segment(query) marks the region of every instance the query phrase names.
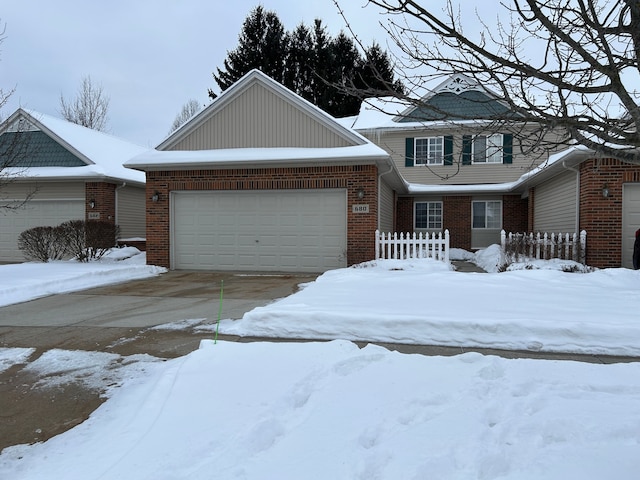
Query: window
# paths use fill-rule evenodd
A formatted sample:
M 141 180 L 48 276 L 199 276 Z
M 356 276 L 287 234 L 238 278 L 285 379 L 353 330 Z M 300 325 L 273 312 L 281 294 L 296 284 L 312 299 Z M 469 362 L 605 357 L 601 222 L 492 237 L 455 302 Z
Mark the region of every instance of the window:
M 472 157 L 473 163 L 503 163 L 503 134 L 494 134 L 489 136 L 483 135 L 474 136 L 472 142 Z
M 415 165 L 442 165 L 444 156 L 444 137 L 430 137 L 426 138 L 415 138 Z
M 472 204 L 472 228 L 481 229 L 501 229 L 502 207 L 502 201 L 474 201 Z
M 414 220 L 415 229 L 442 229 L 442 202 L 437 201 L 433 202 L 415 202 L 414 207 L 415 211 Z

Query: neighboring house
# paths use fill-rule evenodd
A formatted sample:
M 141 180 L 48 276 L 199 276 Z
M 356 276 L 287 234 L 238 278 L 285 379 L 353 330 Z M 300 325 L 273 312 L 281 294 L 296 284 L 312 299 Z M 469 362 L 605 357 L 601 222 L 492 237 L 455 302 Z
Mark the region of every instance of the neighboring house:
M 387 152 L 259 71 L 252 70 L 159 145 L 156 150 L 145 153 L 127 162 L 126 167 L 146 171 L 147 205 L 147 262 L 177 269 L 318 272 L 371 260 L 374 256 L 374 234 L 376 229 L 393 230 L 395 196 L 406 191 L 406 185 Z
M 54 226 L 68 220 L 81 219 L 97 219 L 110 221 L 120 225 L 120 239 L 144 248 L 145 224 L 145 174 L 122 167 L 124 162 L 148 149 L 97 131 L 37 112 L 19 109 L 0 126 L 0 165 L 5 165 L 8 157 L 12 164 L 0 171 L 0 206 L 16 206 L 31 194 L 31 198 L 23 207 L 16 209 L 0 208 L 0 262 L 24 261 L 24 257 L 16 245 L 21 231 L 37 226 Z M 10 148 L 13 143 L 17 148 Z
M 528 196 L 528 231 L 564 232 L 587 231 L 586 264 L 600 268 L 621 267 L 632 268 L 632 256 L 636 230 L 640 229 L 640 165 L 628 164 L 612 158 L 599 158 L 591 151 L 580 145 L 551 156 L 548 162 L 521 178 L 512 186 L 512 190 Z

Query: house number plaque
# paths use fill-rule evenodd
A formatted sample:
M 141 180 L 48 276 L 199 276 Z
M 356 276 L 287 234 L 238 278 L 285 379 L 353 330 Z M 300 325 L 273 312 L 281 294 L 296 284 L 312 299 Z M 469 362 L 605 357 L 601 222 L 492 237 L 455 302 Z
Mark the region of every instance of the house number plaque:
M 352 206 L 352 213 L 369 213 L 369 204 L 355 204 L 353 205 Z

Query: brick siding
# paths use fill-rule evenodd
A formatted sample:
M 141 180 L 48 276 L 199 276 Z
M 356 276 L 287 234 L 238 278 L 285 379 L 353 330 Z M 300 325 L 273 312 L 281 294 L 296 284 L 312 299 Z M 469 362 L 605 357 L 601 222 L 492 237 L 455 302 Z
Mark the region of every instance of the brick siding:
M 507 232 L 523 232 L 528 231 L 528 209 L 529 207 L 527 199 L 522 199 L 520 195 L 503 195 L 503 229 Z
M 414 231 L 414 222 L 413 218 L 414 214 L 414 197 L 398 197 L 396 205 L 396 226 L 395 231 L 398 233 L 410 233 Z
M 587 251 L 586 260 L 587 264 L 599 268 L 620 267 L 622 263 L 622 237 L 623 183 L 640 182 L 640 167 L 623 163 L 615 159 L 594 159 L 583 162 L 580 166 L 580 230 L 587 230 Z M 609 198 L 603 198 L 602 190 L 605 183 L 609 190 Z
M 86 220 L 91 220 L 90 214 L 99 214 L 99 220 L 115 223 L 116 211 L 116 185 L 111 183 L 101 182 L 87 182 L 85 185 L 85 210 Z M 90 202 L 95 200 L 95 208 L 91 209 Z
M 352 165 L 350 166 L 323 166 L 309 167 L 171 171 L 147 172 L 146 192 L 147 204 L 147 233 L 146 237 L 147 263 L 170 268 L 170 227 L 169 194 L 173 191 L 231 191 L 313 189 L 334 189 L 338 188 L 347 189 L 347 264 L 350 265 L 374 259 L 375 245 L 374 233 L 377 227 L 378 209 L 378 186 L 377 167 L 373 165 Z M 369 204 L 369 213 L 352 213 L 352 204 Z M 157 191 L 160 195 L 159 202 L 152 202 L 151 198 Z M 365 193 L 364 199 L 360 200 L 356 194 L 361 188 Z
M 471 206 L 472 196 L 447 196 L 443 198 L 443 225 L 444 229 L 448 229 L 450 234 L 450 244 L 452 248 L 459 248 L 467 250 L 471 250 Z

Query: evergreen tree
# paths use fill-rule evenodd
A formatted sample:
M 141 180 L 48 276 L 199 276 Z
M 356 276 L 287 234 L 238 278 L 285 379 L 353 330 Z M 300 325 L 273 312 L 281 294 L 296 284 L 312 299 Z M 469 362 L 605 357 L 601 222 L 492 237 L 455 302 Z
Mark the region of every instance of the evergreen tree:
M 309 60 L 314 50 L 314 40 L 309 30 L 302 22 L 289 37 L 289 48 L 287 57 L 285 62 L 284 85 L 307 100 L 314 102 L 314 67 Z
M 282 82 L 284 73 L 284 64 L 288 48 L 288 40 L 283 26 L 275 12 L 265 11 L 262 6 L 257 6 L 245 20 L 239 38 L 239 45 L 235 50 L 228 52 L 227 57 L 224 61 L 224 69 L 217 68 L 217 73 L 213 77 L 222 91 L 228 88 L 240 78 L 251 70 L 257 68 L 277 81 Z M 210 88 L 209 97 L 215 98 L 215 93 Z
M 352 39 L 347 36 L 343 31 L 331 42 L 331 61 L 329 74 L 327 78 L 331 84 L 327 92 L 328 96 L 322 108 L 334 116 L 339 117 L 347 116 L 357 114 L 359 110 L 361 101 L 357 96 L 352 95 L 349 91 L 348 87 L 353 84 L 358 73 L 358 66 L 362 63 L 362 59 Z
M 382 50 L 379 44 L 375 42 L 365 51 L 365 55 L 358 67 L 358 74 L 355 79 L 354 86 L 361 91 L 361 96 L 370 97 L 388 95 L 390 91 L 402 94 L 404 93 L 404 86 L 400 80 L 393 79 L 395 78 L 390 58 L 386 52 Z
M 358 114 L 362 97 L 361 90 L 365 88 L 382 91 L 384 85 L 393 85 L 397 88 L 403 88 L 399 82 L 394 81 L 394 75 L 389 58 L 377 43 L 367 49 L 365 59 L 361 56 L 352 39 L 343 32 L 332 38 L 320 19 L 316 19 L 311 29 L 302 23 L 291 33 L 286 33 L 275 12 L 266 12 L 259 6 L 254 9 L 244 22 L 238 47 L 227 55 L 222 71 L 219 67 L 214 77 L 221 90 L 225 90 L 253 68 L 257 68 L 323 110 L 336 117 Z M 210 88 L 208 96 L 215 99 L 215 94 Z

